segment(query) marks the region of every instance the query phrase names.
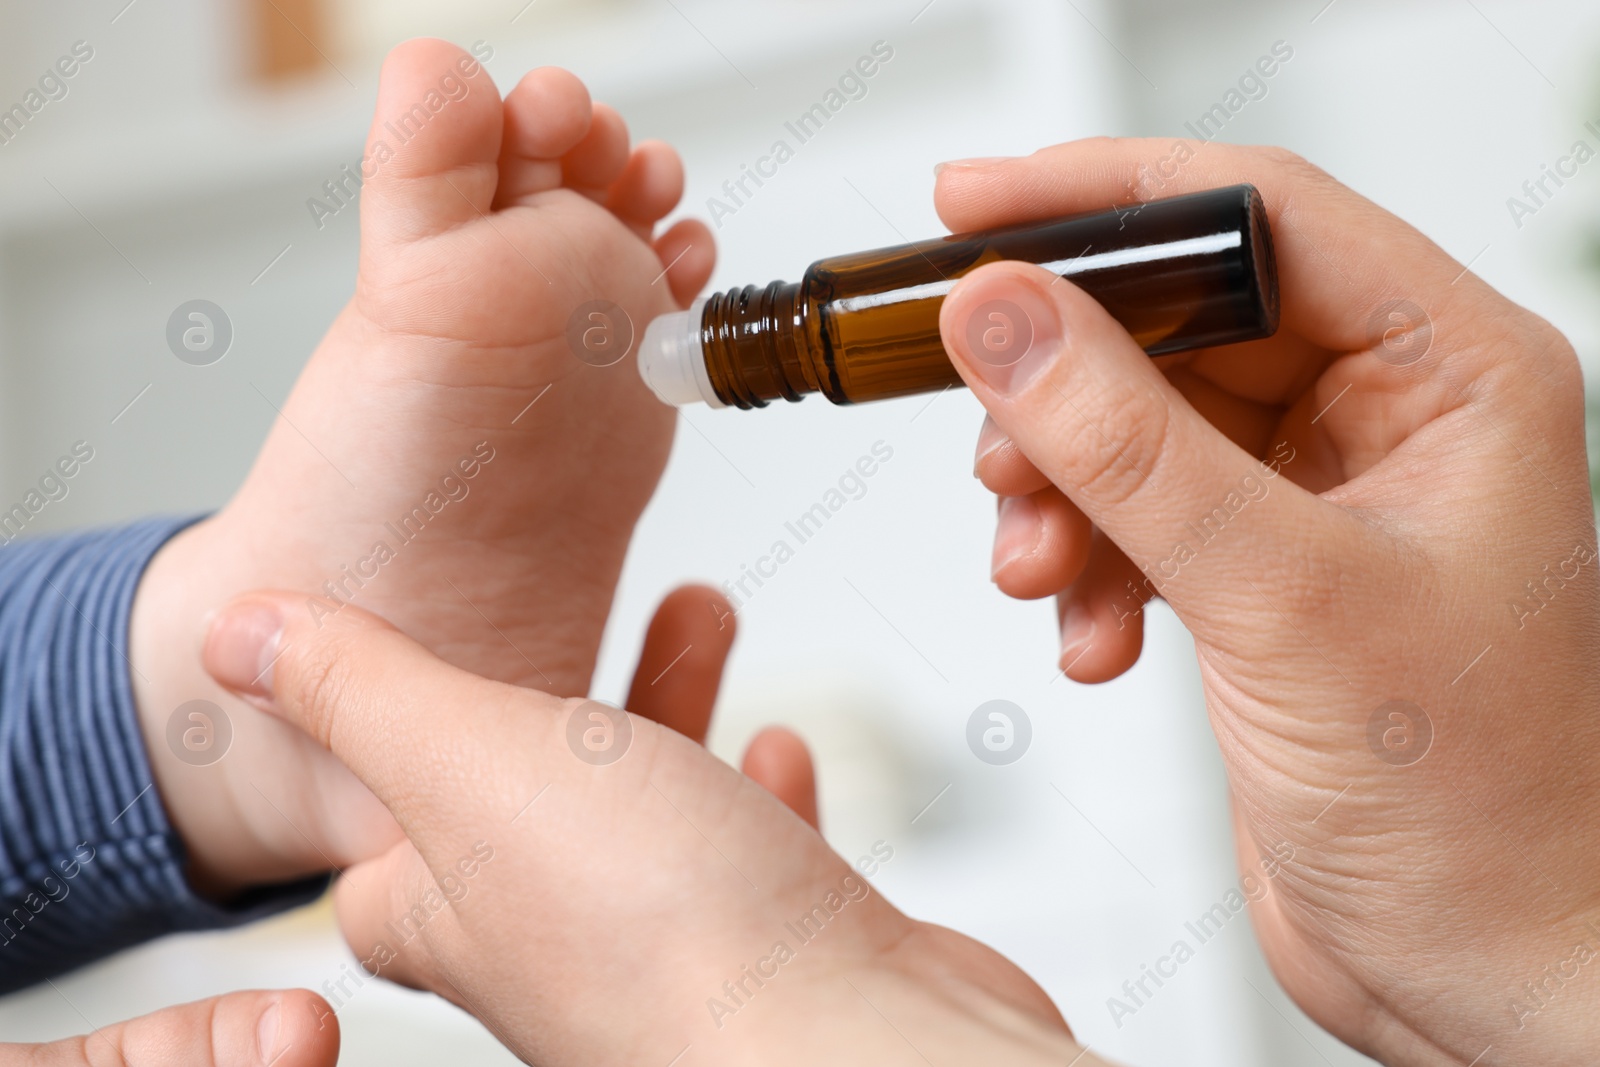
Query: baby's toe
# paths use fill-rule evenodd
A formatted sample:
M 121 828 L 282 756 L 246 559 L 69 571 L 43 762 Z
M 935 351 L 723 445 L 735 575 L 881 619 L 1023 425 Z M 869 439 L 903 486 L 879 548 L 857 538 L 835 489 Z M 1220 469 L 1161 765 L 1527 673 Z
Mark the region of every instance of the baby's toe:
M 621 175 L 629 159 L 629 135 L 625 122 L 616 110 L 605 104 L 594 104 L 591 123 L 585 137 L 562 158 L 563 181 L 566 185 L 603 203 L 608 191 Z
M 506 97 L 504 112 L 504 136 L 500 159 L 500 187 L 495 203 L 499 208 L 562 185 L 563 158 L 590 134 L 593 109 L 588 91 L 580 79 L 564 69 L 547 67 L 530 71 Z
M 494 166 L 501 144 L 501 101 L 493 81 L 475 58 L 455 45 L 436 39 L 416 39 L 397 46 L 384 62 L 374 118 L 361 168 L 363 233 L 386 238 L 413 239 L 439 233 L 477 217 L 490 207 L 498 180 Z
M 716 244 L 710 230 L 700 220 L 686 219 L 673 226 L 654 242 L 653 246 L 662 265 L 664 277 L 677 304 L 681 307 L 688 306 L 710 279 L 716 260 Z
M 655 222 L 666 216 L 680 201 L 684 187 L 684 170 L 678 154 L 667 144 L 657 141 L 646 141 L 635 148 L 621 175 L 611 187 L 606 202 L 609 209 L 643 237 L 648 237 Z

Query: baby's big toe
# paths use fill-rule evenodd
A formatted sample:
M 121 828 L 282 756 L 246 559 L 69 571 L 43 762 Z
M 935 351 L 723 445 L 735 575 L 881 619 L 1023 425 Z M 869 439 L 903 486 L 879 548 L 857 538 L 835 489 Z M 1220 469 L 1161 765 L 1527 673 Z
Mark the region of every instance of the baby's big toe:
M 362 164 L 362 231 L 406 239 L 432 235 L 483 215 L 493 202 L 497 179 L 495 164 L 500 152 L 502 108 L 498 90 L 475 56 L 446 41 L 418 38 L 397 46 L 384 61 L 374 118 Z

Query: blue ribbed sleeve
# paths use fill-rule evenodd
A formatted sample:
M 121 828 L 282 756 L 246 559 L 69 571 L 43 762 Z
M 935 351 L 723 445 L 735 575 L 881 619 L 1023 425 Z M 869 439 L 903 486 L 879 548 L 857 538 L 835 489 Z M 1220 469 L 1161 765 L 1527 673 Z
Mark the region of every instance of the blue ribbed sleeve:
M 157 549 L 194 519 L 161 519 L 115 528 L 0 546 L 0 992 L 15 990 L 167 932 L 231 926 L 313 899 L 327 885 L 324 878 L 264 890 L 226 909 L 196 897 L 184 878 L 185 853 L 156 792 L 139 725 L 127 657 L 130 609 L 143 571 Z

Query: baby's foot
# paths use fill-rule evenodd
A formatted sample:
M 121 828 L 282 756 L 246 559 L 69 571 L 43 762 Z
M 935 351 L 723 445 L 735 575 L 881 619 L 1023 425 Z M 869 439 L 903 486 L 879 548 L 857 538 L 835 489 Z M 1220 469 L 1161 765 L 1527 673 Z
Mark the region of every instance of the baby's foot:
M 134 610 L 134 660 L 147 678 L 138 693 L 148 739 L 163 738 L 171 709 L 199 697 L 224 706 L 233 723 L 233 749 L 216 765 L 199 769 L 172 758 L 158 739 L 150 747 L 163 797 L 197 857 L 198 872 L 224 886 L 280 879 L 356 859 L 393 840 L 387 813 L 315 744 L 225 696 L 192 662 L 206 613 L 245 589 L 271 587 L 305 592 L 307 612 L 323 618 L 350 602 L 384 616 L 451 662 L 476 673 L 565 695 L 584 694 L 632 528 L 661 474 L 673 431 L 673 414 L 650 396 L 623 350 L 654 316 L 685 304 L 709 277 L 714 254 L 707 228 L 687 221 L 652 242 L 652 226 L 676 205 L 682 190 L 681 164 L 669 146 L 648 142 L 631 150 L 622 118 L 590 97 L 574 76 L 551 68 L 531 72 L 502 102 L 487 73 L 455 45 L 420 39 L 398 47 L 385 63 L 361 191 L 361 256 L 357 291 L 302 374 L 244 486 L 221 513 L 174 540 L 151 564 Z

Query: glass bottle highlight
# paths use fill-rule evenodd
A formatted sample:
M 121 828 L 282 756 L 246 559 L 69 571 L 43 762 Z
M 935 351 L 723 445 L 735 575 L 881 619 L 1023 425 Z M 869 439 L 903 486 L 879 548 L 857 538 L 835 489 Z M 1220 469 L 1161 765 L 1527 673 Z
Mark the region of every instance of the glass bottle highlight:
M 1069 279 L 1099 301 L 1152 356 L 1267 337 L 1278 328 L 1279 300 L 1274 256 L 1263 200 L 1253 185 L 1240 185 L 1105 211 L 960 235 L 817 261 L 799 282 L 740 287 L 696 301 L 687 311 L 659 317 L 649 325 L 639 349 L 639 367 L 645 382 L 664 403 L 749 408 L 819 392 L 836 405 L 939 390 L 961 382 L 940 341 L 939 316 L 942 302 L 960 277 L 983 264 L 1003 260 L 1030 261 Z

